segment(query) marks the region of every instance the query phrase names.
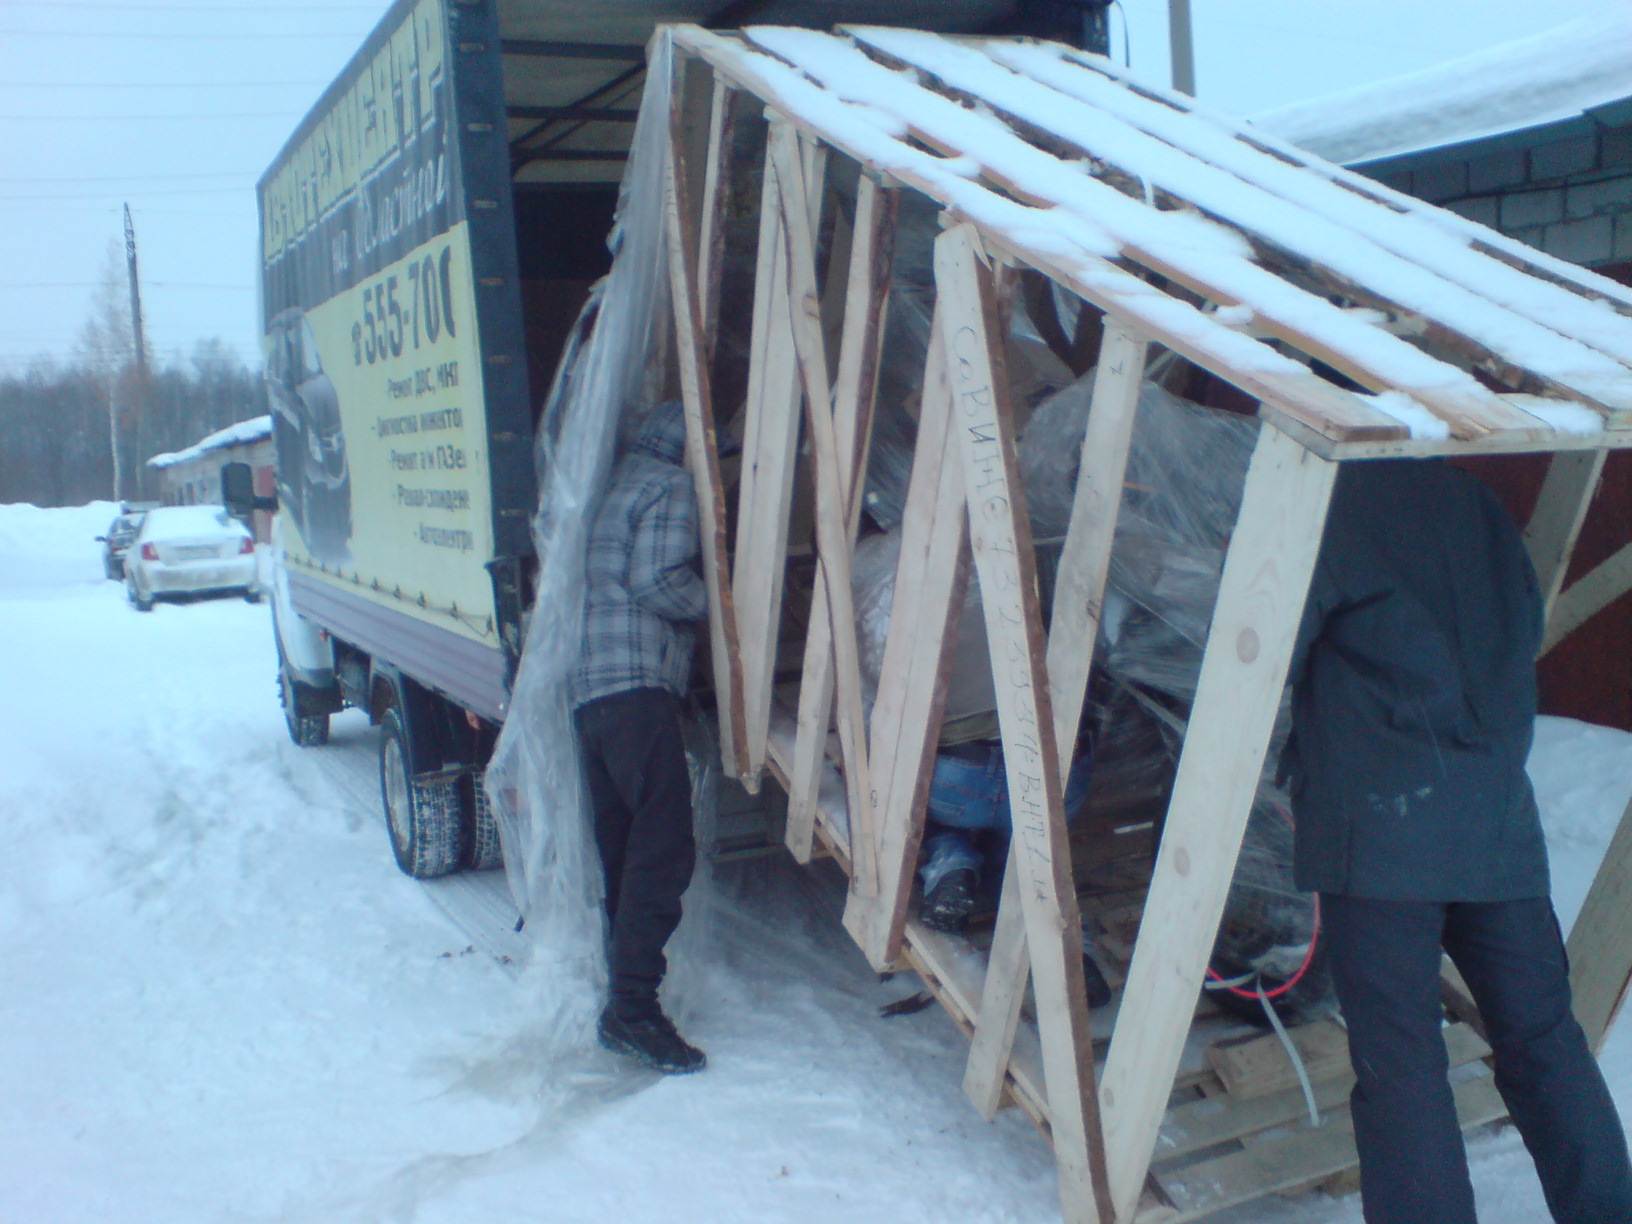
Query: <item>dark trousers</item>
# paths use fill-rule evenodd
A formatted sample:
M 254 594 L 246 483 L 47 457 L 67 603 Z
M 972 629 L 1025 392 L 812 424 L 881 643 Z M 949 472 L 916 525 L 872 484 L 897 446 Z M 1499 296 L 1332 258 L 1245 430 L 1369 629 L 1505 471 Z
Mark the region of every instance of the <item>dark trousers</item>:
M 574 711 L 605 882 L 612 1006 L 627 1017 L 645 1013 L 657 1007 L 657 990 L 667 968 L 663 948 L 681 920 L 681 897 L 693 873 L 695 855 L 690 784 L 677 699 L 662 689 L 631 690 L 589 702 Z
M 1623 1129 L 1607 1087 L 1571 1010 L 1566 953 L 1549 898 L 1492 903 L 1389 902 L 1322 894 L 1322 920 L 1357 1077 L 1351 1100 L 1361 1171 L 1363 1213 L 1368 1224 L 1475 1224 L 1474 1200 L 1447 1072 L 1439 984 L 1442 947 L 1461 971 L 1481 1011 L 1493 1050 L 1496 1085 L 1536 1166 L 1552 1216 L 1560 1224 L 1625 1224 L 1632 1219 L 1632 1176 Z

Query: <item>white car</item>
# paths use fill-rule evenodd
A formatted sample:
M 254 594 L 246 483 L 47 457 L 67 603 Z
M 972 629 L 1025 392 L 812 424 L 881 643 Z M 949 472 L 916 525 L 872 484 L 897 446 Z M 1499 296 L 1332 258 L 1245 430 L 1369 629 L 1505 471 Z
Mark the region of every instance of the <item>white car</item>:
M 149 511 L 125 558 L 126 586 L 130 601 L 140 611 L 151 611 L 155 599 L 172 595 L 237 592 L 252 603 L 261 598 L 253 536 L 242 524 L 219 505 L 163 506 Z

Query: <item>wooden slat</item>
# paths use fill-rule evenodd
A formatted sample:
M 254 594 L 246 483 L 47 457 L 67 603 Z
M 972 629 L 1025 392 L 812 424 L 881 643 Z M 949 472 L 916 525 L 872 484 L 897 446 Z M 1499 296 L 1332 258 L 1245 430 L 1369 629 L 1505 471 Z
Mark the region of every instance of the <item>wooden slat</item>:
M 1014 431 L 990 269 L 984 265 L 975 227 L 960 223 L 935 241 L 935 266 L 940 322 L 954 404 L 952 424 L 962 443 L 972 549 L 980 585 L 997 696 L 1014 833 L 1011 853 L 1018 855 L 1052 1129 L 1065 1219 L 1071 1224 L 1108 1220 L 1110 1209 L 1079 941 L 1079 921 L 1062 800 L 1062 788 L 1043 662 L 1044 642 L 1029 521 L 1016 461 Z
M 982 991 L 982 1006 L 975 1023 L 963 1081 L 964 1094 L 989 1122 L 998 1112 L 1021 1014 L 1025 986 L 1030 976 L 1030 950 L 1026 936 L 1024 903 L 1020 895 L 1020 856 L 1010 852 L 1006 862 L 997 918 Z
M 1544 655 L 1576 629 L 1632 589 L 1632 544 L 1627 544 L 1555 597 L 1547 622 L 1542 651 Z
M 1378 205 L 1374 216 L 1366 219 L 1362 231 L 1377 242 L 1409 257 L 1421 249 L 1422 219 L 1437 229 L 1460 230 L 1471 250 L 1518 271 L 1590 301 L 1602 302 L 1623 315 L 1632 315 L 1632 290 L 1587 269 L 1541 253 L 1536 249 L 1465 218 L 1383 185 L 1378 181 L 1319 158 L 1221 112 L 1202 110 L 1203 124 L 1180 127 L 1164 119 L 1198 109 L 1191 100 L 1172 93 L 1154 95 L 1146 84 L 1132 82 L 1114 63 L 1056 44 L 1049 50 L 1073 66 L 1117 83 L 1127 102 L 1120 110 L 1128 121 L 1206 160 L 1238 166 L 1241 159 L 1218 144 L 1217 131 L 1221 127 L 1235 135 L 1241 144 L 1280 169 L 1290 166 Z M 1434 253 L 1434 270 L 1477 292 L 1482 292 L 1492 269 L 1451 246 Z M 1508 302 L 1508 306 L 1543 324 L 1551 325 L 1558 299 L 1547 293 L 1532 293 Z M 1008 59 L 990 43 L 987 50 L 1002 63 Z M 1606 348 L 1601 351 L 1626 354 L 1625 343 Z M 1265 188 L 1290 199 L 1295 196 L 1263 182 Z M 1401 227 L 1398 217 L 1411 216 L 1417 224 Z M 1309 199 L 1309 192 L 1300 190 L 1295 198 Z
M 777 97 L 779 108 L 804 130 L 823 138 L 877 172 L 886 173 L 980 225 L 990 253 L 1034 267 L 1101 309 L 1123 318 L 1151 338 L 1254 396 L 1330 443 L 1408 439 L 1408 429 L 1355 396 L 1238 336 L 1188 303 L 1162 293 L 1147 282 L 1086 251 L 1066 252 L 1053 237 L 1041 241 L 1020 227 L 1036 213 L 944 170 L 943 160 L 896 139 L 880 124 L 865 141 L 852 140 L 846 133 L 827 132 L 800 109 L 801 92 L 793 82 L 766 80 L 732 43 L 703 29 L 677 28 L 675 41 L 711 63 L 719 72 L 762 97 Z
M 1147 342 L 1114 317 L 1108 317 L 1097 369 L 1067 534 L 1058 567 L 1047 654 L 1047 666 L 1054 709 L 1056 743 L 1066 747 L 1076 740 L 1097 635 L 1136 411 L 1146 363 Z M 1062 771 L 1069 773 L 1068 754 L 1062 751 Z
M 664 202 L 671 292 L 681 389 L 687 423 L 687 459 L 697 496 L 704 577 L 709 596 L 711 656 L 719 715 L 722 766 L 733 777 L 746 757 L 741 663 L 726 555 L 726 521 L 723 485 L 720 474 L 706 345 L 695 324 L 700 312 L 690 253 L 696 250 L 696 228 L 683 203 L 687 176 L 683 145 L 684 123 L 683 92 L 677 75 L 664 184 Z
M 1214 940 L 1287 674 L 1291 651 L 1322 532 L 1336 467 L 1305 451 L 1278 430 L 1265 426 L 1255 448 L 1222 579 L 1151 886 L 1101 1090 L 1107 1122 L 1107 1149 L 1119 1219 L 1132 1218 Z
M 1355 322 L 1321 294 L 1302 287 L 1276 269 L 1216 250 L 1200 251 L 1186 237 L 1179 214 L 1149 212 L 1128 223 L 1128 200 L 1109 183 L 1093 180 L 1064 187 L 1052 167 L 1090 157 L 1103 162 L 1103 153 L 1085 148 L 1096 128 L 1087 119 L 1073 126 L 1081 141 L 1038 126 L 1051 118 L 1041 108 L 1056 105 L 1084 117 L 1096 114 L 1085 105 L 1035 82 L 1000 74 L 1013 88 L 999 98 L 980 88 L 979 73 L 993 68 L 983 57 L 968 52 L 976 77 L 943 62 L 926 69 L 923 89 L 909 92 L 863 54 L 895 64 L 892 54 L 873 46 L 864 35 L 861 49 L 823 52 L 855 61 L 842 89 L 900 117 L 914 135 L 949 156 L 971 156 L 980 162 L 983 176 L 1018 199 L 1042 208 L 1061 207 L 1119 236 L 1122 255 L 1220 305 L 1250 307 L 1258 326 L 1372 389 L 1405 392 L 1446 422 L 1456 436 L 1477 437 L 1503 431 L 1544 438 L 1554 432 L 1549 425 L 1506 403 L 1459 368 L 1439 361 L 1380 329 Z M 966 101 L 987 107 L 1011 129 L 1007 140 L 986 131 L 977 142 L 969 140 Z M 1328 224 L 1299 208 L 1260 193 L 1266 206 L 1296 209 L 1313 224 Z M 1224 173 L 1179 153 L 1203 176 Z M 1122 169 L 1130 190 L 1139 190 L 1140 178 Z M 1042 96 L 1027 103 L 1020 99 L 1027 88 Z M 1245 194 L 1258 190 L 1237 180 L 1232 185 Z M 1253 230 L 1249 217 L 1226 220 Z
M 867 904 L 853 895 L 844 922 L 876 969 L 887 968 L 899 953 L 920 843 L 947 687 L 967 585 L 966 547 L 967 521 L 961 453 L 949 427 L 951 405 L 939 328 L 932 331 L 924 380 L 914 462 L 906 501 L 889 628 L 869 736 L 874 828 L 878 837 L 878 894 Z
M 722 78 L 714 75 L 703 189 L 704 206 L 699 237 L 697 278 L 700 302 L 700 329 L 710 361 L 715 353 L 719 301 L 722 278 L 726 211 L 730 196 L 728 166 L 735 125 L 734 89 Z
M 1567 941 L 1574 1009 L 1594 1053 L 1599 1053 L 1632 985 L 1632 942 L 1626 935 L 1632 928 L 1632 803 L 1622 816 Z
M 1245 1150 L 1158 1175 L 1157 1180 L 1179 1213 L 1168 1218 L 1174 1224 L 1197 1219 L 1284 1188 L 1300 1186 L 1341 1172 L 1355 1164 L 1352 1117 L 1344 1109 L 1330 1117 L 1320 1130 L 1304 1130 L 1278 1142 L 1249 1145 Z M 1454 1092 L 1459 1122 L 1465 1130 L 1505 1118 L 1506 1109 L 1489 1075 L 1455 1085 Z
M 899 190 L 883 188 L 865 174 L 859 183 L 835 401 L 834 423 L 836 447 L 848 461 L 840 467 L 848 492 L 848 529 L 852 540 L 858 527 L 870 444 L 899 205 Z M 808 862 L 815 823 L 818 788 L 833 708 L 833 659 L 825 581 L 818 575 L 807 632 L 799 700 L 798 733 L 788 789 L 787 845 L 797 862 Z
M 1205 1098 L 1168 1109 L 1161 1127 L 1154 1156 L 1155 1163 L 1168 1162 L 1276 1126 L 1299 1123 L 1308 1116 L 1305 1096 L 1293 1077 L 1293 1086 L 1248 1100 L 1235 1097 Z M 1444 1029 L 1449 1065 L 1455 1068 L 1488 1056 L 1491 1049 L 1467 1024 L 1457 1024 Z M 1355 1078 L 1347 1062 L 1346 1042 L 1343 1063 L 1336 1075 L 1312 1079 L 1317 1107 L 1322 1113 L 1345 1106 Z M 1279 1046 L 1279 1038 L 1267 1036 Z
M 1265 1096 L 1298 1084 L 1297 1074 L 1278 1036 L 1274 1033 L 1266 1033 L 1238 1041 L 1217 1043 L 1208 1049 L 1208 1062 L 1232 1098 L 1244 1101 Z M 1349 1063 L 1348 1042 L 1344 1030 L 1334 1022 L 1324 1021 L 1290 1028 L 1287 1034 L 1298 1050 L 1310 1080 L 1320 1080 L 1340 1076 Z
M 787 547 L 799 434 L 800 378 L 788 298 L 786 236 L 781 223 L 777 179 L 768 142 L 763 180 L 749 374 L 733 587 L 742 655 L 747 756 L 741 764 L 742 777 L 754 790 L 764 764 L 782 610 Z M 823 184 L 809 181 L 806 192 L 819 197 Z
M 1606 451 L 1596 450 L 1554 455 L 1538 499 L 1524 532 L 1524 541 L 1535 569 L 1544 604 L 1544 617 L 1549 619 L 1555 601 L 1561 588 L 1576 541 L 1602 474 Z
M 915 921 L 909 921 L 906 928 L 905 953 L 913 968 L 924 978 L 960 1029 L 967 1033 L 981 1008 L 981 985 L 969 948 L 962 940 L 930 929 Z M 1009 1065 L 1008 1090 L 1017 1104 L 1047 1133 L 1052 1127 L 1044 1084 L 1042 1053 L 1035 1028 L 1022 1024 L 1016 1037 Z
M 1127 460 L 1148 345 L 1116 320 L 1106 320 L 1068 530 L 1057 574 L 1047 654 L 1047 666 L 1057 745 L 1067 746 L 1060 754 L 1061 787 L 1067 783 L 1093 656 Z M 1029 971 L 1029 959 L 1012 861 L 1006 872 L 981 1014 L 965 1071 L 964 1090 L 974 1104 L 989 1119 L 996 1111 L 1007 1057 Z
M 808 198 L 796 135 L 790 126 L 773 123 L 770 136 L 783 227 L 787 233 L 789 301 L 815 458 L 818 548 L 822 580 L 825 584 L 834 657 L 838 724 L 844 760 L 854 887 L 865 899 L 877 895 L 876 836 L 871 820 L 871 800 L 856 625 L 851 586 L 852 537 L 848 525 L 848 491 L 844 486 L 835 436 L 815 265 L 815 244 L 808 213 Z
M 1410 313 L 1436 312 L 1429 321 L 1443 328 L 1442 338 L 1484 366 L 1522 371 L 1548 390 L 1613 414 L 1632 412 L 1632 371 L 1622 362 L 1531 319 L 1384 248 L 1356 230 L 1126 126 L 1119 119 L 1043 82 L 999 72 L 1007 88 L 998 96 L 986 87 L 993 65 L 970 49 L 966 67 L 957 62 L 915 63 L 935 86 L 988 107 L 1060 158 L 1086 157 L 1139 192 L 1147 189 L 1145 176 L 1120 145 L 1145 143 L 1161 160 L 1150 184 L 1166 202 L 1189 207 L 1238 230 L 1253 241 L 1256 258 L 1292 287 L 1295 273 L 1315 269 L 1320 280 L 1360 302 Z M 1509 428 L 1551 430 L 1533 420 L 1508 427 L 1503 421 L 1523 414 L 1464 382 L 1449 398 L 1424 390 L 1455 430 L 1473 430 L 1472 437 Z M 1272 292 L 1244 299 L 1276 328 L 1285 328 L 1299 346 L 1322 341 L 1298 325 L 1295 314 L 1275 308 Z M 1372 367 L 1358 348 L 1338 356 L 1338 369 L 1350 364 L 1365 375 L 1361 381 L 1387 377 L 1388 364 Z M 1366 278 L 1328 265 L 1334 253 L 1357 266 L 1349 250 L 1365 251 Z M 1392 293 L 1373 287 L 1385 270 L 1393 275 Z M 1180 271 L 1186 280 L 1206 272 L 1192 260 Z M 1233 268 L 1220 270 L 1246 287 L 1252 280 Z M 865 50 L 893 60 L 893 55 L 863 44 Z M 911 114 L 928 118 L 924 106 L 916 105 Z M 1097 135 L 1115 129 L 1115 138 Z

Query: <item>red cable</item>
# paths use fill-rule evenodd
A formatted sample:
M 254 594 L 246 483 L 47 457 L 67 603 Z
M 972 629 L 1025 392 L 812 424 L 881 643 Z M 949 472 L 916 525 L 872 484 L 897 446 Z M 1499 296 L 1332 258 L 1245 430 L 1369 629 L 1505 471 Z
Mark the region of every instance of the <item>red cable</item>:
M 1255 1000 L 1260 998 L 1275 999 L 1286 993 L 1296 985 L 1306 973 L 1313 959 L 1320 931 L 1320 912 L 1318 894 L 1314 900 L 1314 922 L 1309 945 L 1302 963 L 1292 977 L 1274 990 L 1261 995 L 1256 991 L 1250 991 L 1231 985 L 1223 987 L 1240 997 Z M 1227 981 L 1209 964 L 1206 974 L 1216 982 L 1223 983 Z
M 1292 977 L 1274 990 L 1261 994 L 1257 991 L 1249 991 L 1233 985 L 1223 987 L 1240 997 L 1248 999 L 1275 999 L 1291 990 L 1306 973 L 1313 959 L 1320 931 L 1320 907 L 1318 893 L 1313 897 L 1313 924 L 1310 941 L 1303 961 Z M 1273 804 L 1277 811 L 1289 825 L 1294 824 L 1290 811 L 1277 804 Z M 1226 980 L 1209 964 L 1206 975 L 1222 985 Z

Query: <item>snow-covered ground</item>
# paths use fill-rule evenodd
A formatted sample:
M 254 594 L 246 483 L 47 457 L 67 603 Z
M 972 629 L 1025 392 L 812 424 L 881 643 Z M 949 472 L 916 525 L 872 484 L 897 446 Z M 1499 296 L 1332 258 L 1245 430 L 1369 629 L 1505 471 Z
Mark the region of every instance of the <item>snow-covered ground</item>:
M 706 963 L 688 993 L 687 1030 L 712 1056 L 704 1075 L 670 1080 L 626 1070 L 598 1051 L 552 1059 L 535 1019 L 551 983 L 508 971 L 450 922 L 431 890 L 398 874 L 362 778 L 372 770 L 373 733 L 355 713 L 338 718 L 330 747 L 301 751 L 286 739 L 273 683 L 275 662 L 266 608 L 228 599 L 134 612 L 101 573 L 96 536 L 113 516 L 109 503 L 69 511 L 0 506 L 0 779 L 7 849 L 0 863 L 0 1224 L 466 1222 L 1038 1222 L 1058 1220 L 1051 1159 L 1043 1140 L 1013 1112 L 986 1126 L 958 1089 L 966 1046 L 939 1010 L 880 1021 L 877 1006 L 912 992 L 911 980 L 878 983 L 838 926 L 835 900 L 819 879 L 770 859 L 722 871 L 707 924 Z M 1549 718 L 1541 723 L 1533 766 L 1552 844 L 1559 906 L 1570 922 L 1632 783 L 1632 735 Z M 1476 1139 L 1472 1159 L 1485 1224 L 1520 1224 L 1547 1218 L 1524 1152 L 1511 1132 Z M 1243 1208 L 1226 1221 L 1357 1222 L 1357 1203 L 1312 1197 Z M 1624 1112 L 1632 1115 L 1632 1041 L 1624 1024 L 1611 1040 L 1604 1063 Z

